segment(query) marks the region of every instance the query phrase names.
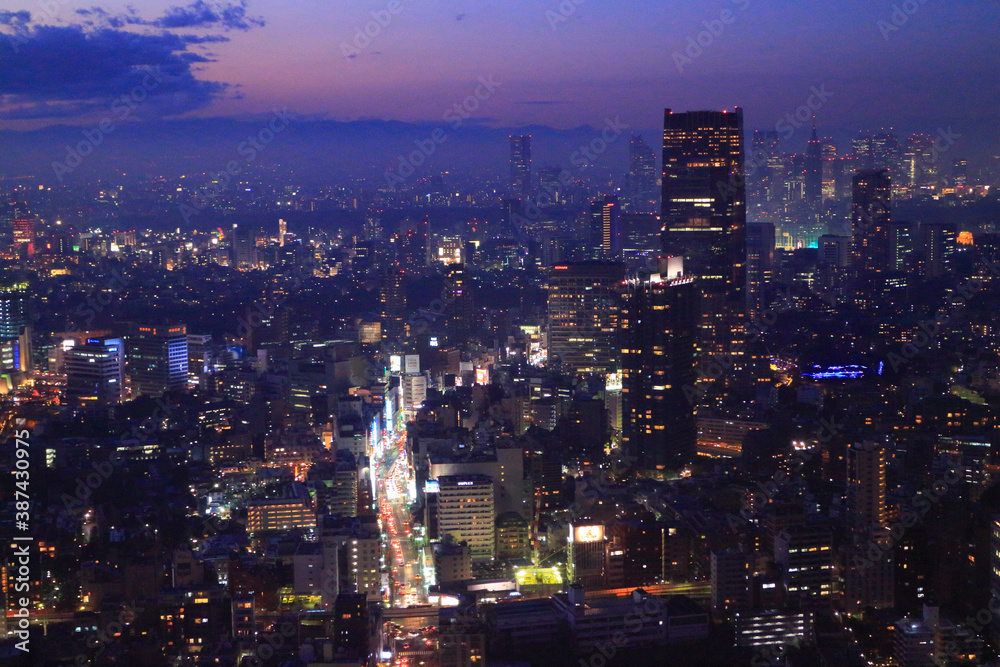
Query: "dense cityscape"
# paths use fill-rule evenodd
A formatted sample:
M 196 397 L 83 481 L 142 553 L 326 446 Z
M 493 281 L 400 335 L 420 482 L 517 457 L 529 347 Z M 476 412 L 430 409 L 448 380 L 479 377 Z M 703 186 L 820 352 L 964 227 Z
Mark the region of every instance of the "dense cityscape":
M 435 162 L 476 109 L 508 81 L 483 75 L 444 115 L 445 127 L 414 126 L 400 148 L 363 155 L 364 168 L 326 171 L 314 156 L 293 157 L 320 134 L 294 135 L 312 121 L 278 110 L 225 132 L 252 132 L 209 168 L 187 155 L 200 140 L 177 130 L 178 160 L 153 159 L 101 121 L 58 135 L 59 152 L 25 157 L 44 130 L 0 131 L 0 320 L 0 604 L 0 663 L 5 666 L 464 667 L 747 666 L 914 667 L 1000 665 L 1000 266 L 1000 155 L 993 137 L 968 137 L 947 124 L 903 131 L 887 111 L 871 129 L 829 130 L 828 88 L 814 85 L 775 123 L 752 126 L 741 107 L 655 108 L 663 127 L 640 131 L 613 115 L 568 131 L 526 125 L 477 133 L 476 164 Z M 127 24 L 163 29 L 200 25 L 178 7 L 156 21 L 77 9 L 105 38 Z M 265 25 L 241 3 L 194 3 L 203 25 L 245 32 Z M 46 33 L 21 13 L 0 10 L 0 47 L 28 53 Z M 162 84 L 158 69 L 138 70 L 134 107 Z M 554 32 L 577 13 L 577 0 L 544 15 Z M 376 39 L 399 12 L 392 1 L 373 18 Z M 702 54 L 688 49 L 667 62 L 681 72 Z M 0 111 L 13 109 L 22 93 L 0 87 Z M 368 47 L 357 38 L 339 47 L 349 61 Z M 228 42 L 229 37 L 187 35 L 185 44 Z M 733 12 L 704 27 L 719 39 Z

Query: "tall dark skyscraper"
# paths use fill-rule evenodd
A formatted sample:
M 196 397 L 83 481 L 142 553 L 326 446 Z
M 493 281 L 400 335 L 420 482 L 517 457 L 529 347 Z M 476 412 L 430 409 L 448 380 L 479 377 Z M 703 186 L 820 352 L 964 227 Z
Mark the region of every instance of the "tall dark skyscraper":
M 468 344 L 470 334 L 473 326 L 474 308 L 472 293 L 468 281 L 468 276 L 464 264 L 458 263 L 447 267 L 444 274 L 449 306 L 447 310 L 446 332 L 449 344 L 457 346 L 464 346 Z
M 617 196 L 611 195 L 605 195 L 602 199 L 592 203 L 590 211 L 590 259 L 597 259 L 612 260 L 620 258 L 622 250 L 622 240 L 620 216 L 620 208 Z
M 889 270 L 893 266 L 892 247 L 890 236 L 891 182 L 888 172 L 884 169 L 858 171 L 853 180 L 852 217 L 853 252 L 852 263 L 856 275 L 861 279 L 867 279 Z
M 805 165 L 804 196 L 805 202 L 815 209 L 823 202 L 823 166 L 822 143 L 817 135 L 814 121 L 811 136 L 807 144 Z
M 427 252 L 429 232 L 429 221 L 427 217 L 416 219 L 408 217 L 400 221 L 397 239 L 397 264 L 400 269 L 409 273 L 420 273 L 427 264 Z
M 625 204 L 630 212 L 643 213 L 652 213 L 657 210 L 656 171 L 656 161 L 653 149 L 638 134 L 630 137 L 629 150 L 629 170 L 627 176 L 627 196 Z
M 678 113 L 665 109 L 663 159 L 662 200 L 663 248 L 667 255 L 684 257 L 686 272 L 697 279 L 702 293 L 699 345 L 703 358 L 733 354 L 732 362 L 738 366 L 739 346 L 743 339 L 745 310 L 746 254 L 746 203 L 744 177 L 743 126 L 742 109 L 730 111 L 698 111 Z
M 920 225 L 919 229 L 920 267 L 922 275 L 927 278 L 937 278 L 950 273 L 953 269 L 953 262 L 958 231 L 957 225 L 950 221 L 941 221 L 937 222 L 926 222 Z
M 902 157 L 902 150 L 897 136 L 890 132 L 882 132 L 876 135 L 872 139 L 872 160 L 874 169 L 887 169 L 894 173 L 900 170 L 900 166 Z
M 781 202 L 784 194 L 782 190 L 783 179 L 784 159 L 780 149 L 780 136 L 776 130 L 755 130 L 751 142 L 753 173 L 748 175 L 748 200 L 752 213 L 749 218 L 755 221 L 774 221 L 777 216 L 777 204 Z
M 404 273 L 400 271 L 393 271 L 383 277 L 379 292 L 381 331 L 384 340 L 394 341 L 402 340 L 405 334 L 406 294 L 404 280 Z
M 640 467 L 647 470 L 676 468 L 693 460 L 696 454 L 697 434 L 693 403 L 686 394 L 695 386 L 695 340 L 697 317 L 697 295 L 693 279 L 685 277 L 681 257 L 661 259 L 659 273 L 639 272 L 626 278 L 620 323 L 622 369 L 623 445 L 629 454 L 638 458 Z
M 774 268 L 775 238 L 775 224 L 768 222 L 759 222 L 747 224 L 747 287 L 748 305 L 750 313 L 758 313 L 764 310 L 767 304 L 765 287 L 771 282 Z
M 524 198 L 532 193 L 531 167 L 531 135 L 510 135 L 510 179 L 512 196 Z
M 230 246 L 232 266 L 239 270 L 246 270 L 255 267 L 257 263 L 257 251 L 255 243 L 255 231 L 250 225 L 239 225 L 233 224 Z
M 865 310 L 875 310 L 889 305 L 895 301 L 887 296 L 893 288 L 905 288 L 905 277 L 894 271 L 896 255 L 891 220 L 891 178 L 885 169 L 859 171 L 853 178 L 852 218 L 852 269 L 854 284 L 853 294 L 856 305 Z

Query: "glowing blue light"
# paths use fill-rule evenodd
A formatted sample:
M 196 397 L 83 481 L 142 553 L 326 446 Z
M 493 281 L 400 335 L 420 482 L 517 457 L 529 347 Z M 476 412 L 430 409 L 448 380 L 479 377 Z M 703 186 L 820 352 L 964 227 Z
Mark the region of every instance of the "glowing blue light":
M 809 377 L 815 379 L 840 378 L 848 378 L 852 379 L 862 377 L 868 369 L 864 366 L 858 365 L 830 366 L 825 368 L 814 364 L 812 372 L 802 374 L 803 377 Z

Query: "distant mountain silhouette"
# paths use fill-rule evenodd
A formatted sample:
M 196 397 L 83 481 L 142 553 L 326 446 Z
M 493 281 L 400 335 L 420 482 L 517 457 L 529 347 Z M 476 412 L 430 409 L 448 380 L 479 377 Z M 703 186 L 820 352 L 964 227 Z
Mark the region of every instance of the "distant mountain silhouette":
M 467 121 L 456 129 L 452 123 L 409 123 L 379 120 L 338 121 L 293 119 L 269 142 L 259 141 L 260 150 L 253 149 L 246 143 L 250 137 L 269 138 L 268 124 L 274 116 L 251 119 L 217 118 L 115 123 L 109 131 L 101 131 L 98 124 L 83 126 L 56 125 L 33 131 L 0 131 L 0 177 L 34 176 L 57 181 L 54 161 L 73 168 L 69 171 L 60 170 L 66 182 L 79 182 L 116 175 L 177 177 L 220 172 L 231 160 L 253 171 L 278 167 L 295 171 L 298 185 L 329 184 L 351 178 L 382 178 L 388 169 L 398 168 L 400 157 L 415 154 L 413 180 L 450 170 L 456 179 L 491 174 L 506 181 L 509 155 L 508 134 L 532 134 L 533 168 L 560 166 L 590 178 L 608 174 L 621 175 L 626 171 L 629 128 L 604 134 L 613 138 L 590 166 L 582 167 L 582 146 L 602 147 L 602 127 L 580 127 L 564 130 L 543 126 L 493 128 Z M 646 138 L 655 145 L 658 132 L 645 131 Z M 443 132 L 435 143 L 432 133 L 438 128 Z M 82 159 L 72 157 L 78 151 Z

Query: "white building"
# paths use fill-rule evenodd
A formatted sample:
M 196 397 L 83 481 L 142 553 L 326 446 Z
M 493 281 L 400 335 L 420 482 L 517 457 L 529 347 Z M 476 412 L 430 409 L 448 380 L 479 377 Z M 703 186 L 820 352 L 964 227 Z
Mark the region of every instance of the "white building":
M 442 538 L 449 534 L 456 543 L 467 542 L 473 561 L 493 560 L 495 556 L 495 495 L 493 479 L 483 475 L 449 475 L 438 478 L 439 488 L 437 513 L 439 534 Z

